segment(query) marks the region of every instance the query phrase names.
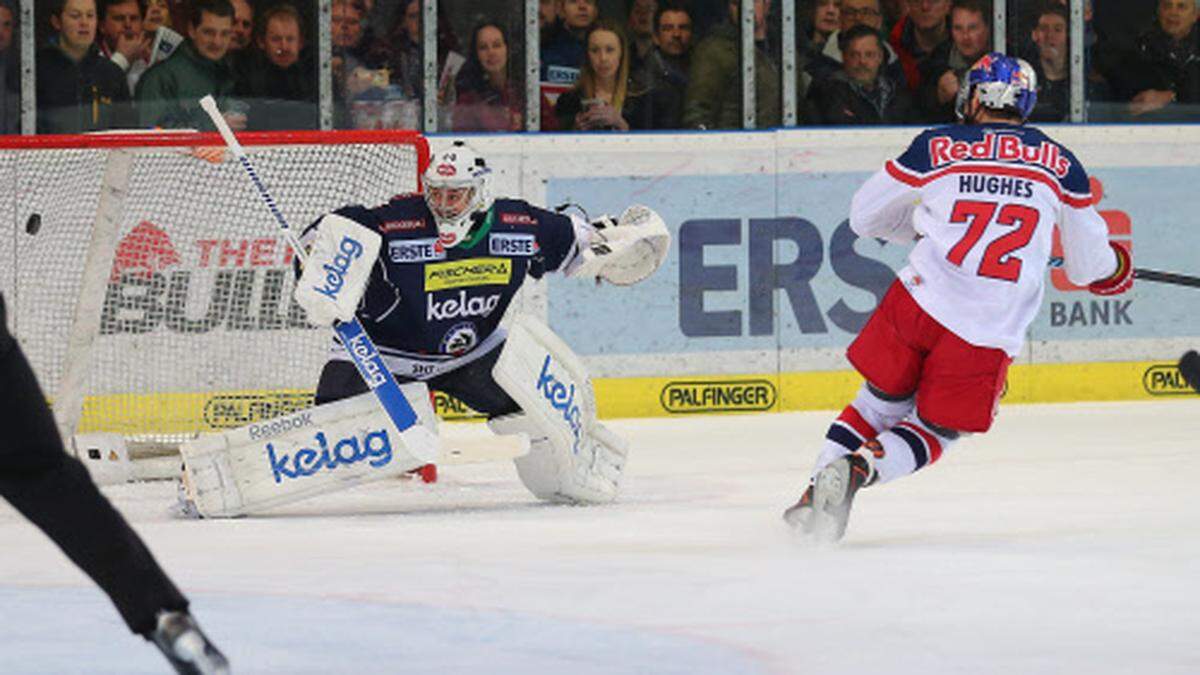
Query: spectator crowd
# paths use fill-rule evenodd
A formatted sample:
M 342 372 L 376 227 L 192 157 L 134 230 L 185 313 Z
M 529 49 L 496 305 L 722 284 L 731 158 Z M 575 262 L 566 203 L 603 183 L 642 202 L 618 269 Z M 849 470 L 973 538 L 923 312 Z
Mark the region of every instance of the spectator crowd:
M 120 128 L 210 128 L 197 99 L 213 93 L 235 130 L 317 129 L 319 85 L 316 58 L 316 3 L 269 0 L 38 0 L 36 35 L 36 132 L 73 133 Z M 744 125 L 741 0 L 539 0 L 538 101 L 542 130 L 735 129 Z M 780 3 L 794 0 L 753 0 L 754 126 L 767 128 L 783 124 L 783 77 L 794 77 L 799 125 L 929 125 L 951 122 L 962 77 L 973 61 L 992 49 L 993 0 L 796 0 L 795 71 L 783 72 Z M 441 0 L 436 31 L 436 91 L 426 92 L 423 10 L 421 0 L 331 0 L 333 117 L 337 128 L 421 128 L 426 96 L 436 96 L 439 130 L 510 132 L 526 129 L 524 3 L 519 0 Z M 1196 25 L 1200 0 L 1150 0 L 1138 3 L 1087 1 L 1084 16 L 1084 87 L 1091 120 L 1184 121 L 1200 118 L 1200 33 Z M 1037 72 L 1039 93 L 1034 122 L 1065 122 L 1071 114 L 1070 19 L 1067 0 L 1007 0 L 1007 51 L 1027 59 Z M 0 0 L 0 134 L 20 131 L 20 30 L 16 0 Z

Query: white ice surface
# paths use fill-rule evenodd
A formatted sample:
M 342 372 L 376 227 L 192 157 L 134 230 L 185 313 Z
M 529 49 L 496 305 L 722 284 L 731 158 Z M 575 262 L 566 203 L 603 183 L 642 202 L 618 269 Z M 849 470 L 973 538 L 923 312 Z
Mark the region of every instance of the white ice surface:
M 174 490 L 164 482 L 106 489 L 191 599 L 197 617 L 242 673 L 914 673 L 1195 674 L 1200 665 L 1200 399 L 1156 403 L 1004 407 L 993 432 L 961 441 L 935 466 L 915 476 L 861 493 L 844 543 L 817 550 L 794 541 L 780 519 L 780 511 L 797 497 L 832 413 L 812 413 L 617 421 L 611 427 L 631 437 L 634 446 L 625 493 L 617 505 L 596 508 L 555 507 L 537 503 L 524 491 L 509 463 L 447 467 L 438 485 L 384 484 L 318 499 L 269 517 L 227 521 L 178 521 L 165 515 Z M 159 673 L 166 665 L 152 648 L 130 636 L 105 598 L 36 530 L 0 504 L 0 673 Z

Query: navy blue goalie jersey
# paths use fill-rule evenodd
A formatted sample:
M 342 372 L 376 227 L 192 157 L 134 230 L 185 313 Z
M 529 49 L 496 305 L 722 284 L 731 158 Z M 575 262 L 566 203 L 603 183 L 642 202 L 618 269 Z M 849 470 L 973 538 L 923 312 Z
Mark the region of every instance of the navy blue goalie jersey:
M 504 336 L 497 332 L 499 322 L 527 276 L 539 278 L 547 272 L 559 270 L 578 254 L 572 218 L 533 206 L 522 200 L 498 199 L 469 237 L 451 249 L 440 244 L 434 218 L 421 195 L 401 195 L 379 207 L 348 206 L 335 212 L 377 232 L 383 238 L 379 256 L 357 315 L 393 372 L 400 376 L 417 379 L 432 377 L 491 350 Z M 315 234 L 316 223 L 306 230 L 301 240 L 307 245 Z M 334 358 L 339 358 L 340 348 L 334 348 Z

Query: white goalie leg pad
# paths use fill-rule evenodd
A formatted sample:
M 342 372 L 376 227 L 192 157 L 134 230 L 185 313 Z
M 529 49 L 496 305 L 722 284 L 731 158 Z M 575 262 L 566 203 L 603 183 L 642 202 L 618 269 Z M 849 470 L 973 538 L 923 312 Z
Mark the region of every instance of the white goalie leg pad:
M 184 462 L 184 488 L 190 504 L 184 508 L 204 517 L 229 517 L 251 514 L 318 495 L 401 474 L 437 460 L 437 454 L 406 447 L 403 438 L 371 392 L 358 396 L 216 434 L 209 434 L 180 446 Z M 418 415 L 419 423 L 436 432 L 436 421 L 426 386 L 422 383 L 401 384 L 401 389 Z
M 546 325 L 523 314 L 512 323 L 506 343 L 492 373 L 496 381 L 523 410 L 519 413 L 492 420 L 489 425 L 498 434 L 524 433 L 530 437 L 530 448 L 527 454 L 514 460 L 520 479 L 535 496 L 548 501 L 572 503 L 604 503 L 612 501 L 617 495 L 628 454 L 628 443 L 596 421 L 595 401 L 590 379 L 580 359 Z

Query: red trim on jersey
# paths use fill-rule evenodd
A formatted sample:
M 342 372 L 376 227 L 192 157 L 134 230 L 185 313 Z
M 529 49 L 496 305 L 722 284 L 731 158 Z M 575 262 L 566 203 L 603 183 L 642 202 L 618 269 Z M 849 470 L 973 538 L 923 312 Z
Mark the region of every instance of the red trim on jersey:
M 910 422 L 905 421 L 900 423 L 896 426 L 902 427 L 918 435 L 922 440 L 926 446 L 928 453 L 928 465 L 935 463 L 941 456 L 943 452 L 943 448 L 937 437 L 930 433 L 922 427 Z
M 852 405 L 846 407 L 836 420 L 847 426 L 864 441 L 869 440 L 876 437 L 879 432 L 863 418 L 859 411 Z
M 984 164 L 958 164 L 923 175 L 908 173 L 906 169 L 893 160 L 889 160 L 884 166 L 888 174 L 897 180 L 913 187 L 922 187 L 932 181 L 950 174 L 986 174 L 1024 178 L 1043 183 L 1052 189 L 1061 202 L 1075 208 L 1085 208 L 1093 203 L 1090 194 L 1079 196 L 1064 191 L 1058 181 L 1045 173 L 1031 168 L 988 165 Z

